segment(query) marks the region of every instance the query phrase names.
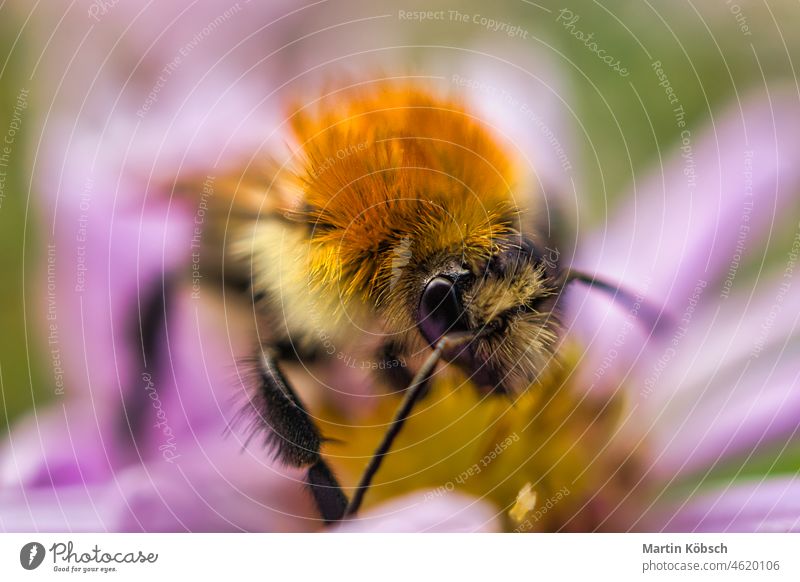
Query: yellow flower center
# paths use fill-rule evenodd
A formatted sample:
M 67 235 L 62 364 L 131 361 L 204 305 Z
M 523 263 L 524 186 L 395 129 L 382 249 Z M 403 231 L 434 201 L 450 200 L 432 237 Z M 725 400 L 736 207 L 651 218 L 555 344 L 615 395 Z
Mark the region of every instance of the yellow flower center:
M 432 502 L 457 490 L 494 503 L 507 531 L 572 531 L 628 529 L 621 519 L 620 503 L 642 476 L 633 447 L 615 438 L 625 404 L 619 395 L 601 400 L 577 386 L 575 370 L 581 354 L 574 346 L 562 349 L 559 357 L 522 396 L 481 395 L 454 366 L 441 367 L 432 380 L 430 391 L 414 412 L 387 455 L 365 499 L 364 508 L 415 490 L 425 490 L 425 499 Z M 325 447 L 326 456 L 334 467 L 344 487 L 354 487 L 394 413 L 401 396 L 393 395 L 382 398 L 372 411 L 356 423 L 330 410 L 323 414 L 322 431 L 330 440 Z

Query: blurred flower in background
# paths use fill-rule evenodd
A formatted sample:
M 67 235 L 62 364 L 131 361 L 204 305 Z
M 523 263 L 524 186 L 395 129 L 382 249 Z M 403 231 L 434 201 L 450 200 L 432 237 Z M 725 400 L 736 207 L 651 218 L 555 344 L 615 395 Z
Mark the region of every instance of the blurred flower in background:
M 207 287 L 197 294 L 195 228 L 204 226 L 203 198 L 194 204 L 172 195 L 178 179 L 200 176 L 211 197 L 216 177 L 263 155 L 284 151 L 286 103 L 300 95 L 309 102 L 327 78 L 369 69 L 419 75 L 462 96 L 515 147 L 534 177 L 532 184 L 558 206 L 578 233 L 563 261 L 620 281 L 670 319 L 667 331 L 653 337 L 637 312 L 575 289 L 571 294 L 567 364 L 516 403 L 487 404 L 443 374 L 427 407 L 415 418 L 370 494 L 375 503 L 349 529 L 428 530 L 783 530 L 800 528 L 800 386 L 796 368 L 798 224 L 800 104 L 792 59 L 799 41 L 788 37 L 783 23 L 799 9 L 789 3 L 766 7 L 743 2 L 744 21 L 721 5 L 687 16 L 668 3 L 626 4 L 615 11 L 591 2 L 558 5 L 461 6 L 372 4 L 209 2 L 144 7 L 96 1 L 51 6 L 46 13 L 17 2 L 3 8 L 2 125 L 8 145 L 0 210 L 12 288 L 1 304 L 9 325 L 0 354 L 5 421 L 9 427 L 0 458 L 0 528 L 6 530 L 295 531 L 321 528 L 298 473 L 281 467 L 237 430 L 225 434 L 248 387 L 240 362 L 252 347 L 251 311 Z M 347 484 L 355 480 L 396 401 L 384 398 L 365 412 L 332 407 L 330 433 L 344 443 L 328 450 Z M 512 439 L 480 474 L 456 480 L 508 438 Z M 620 76 L 599 55 L 622 61 L 630 75 Z M 159 357 L 146 362 L 147 343 Z

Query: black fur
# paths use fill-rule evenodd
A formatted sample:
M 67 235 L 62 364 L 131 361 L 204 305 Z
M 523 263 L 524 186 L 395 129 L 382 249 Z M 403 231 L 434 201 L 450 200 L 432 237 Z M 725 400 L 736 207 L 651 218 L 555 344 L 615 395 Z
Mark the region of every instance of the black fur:
M 267 444 L 273 447 L 278 458 L 285 464 L 296 467 L 304 467 L 316 463 L 320 457 L 321 436 L 319 430 L 286 379 L 273 356 L 265 350 L 259 360 L 260 365 L 258 391 L 253 403 L 258 415 L 257 428 L 266 428 Z
M 343 517 L 348 501 L 341 489 L 332 471 L 321 457 L 320 448 L 323 439 L 318 428 L 278 366 L 277 361 L 268 350 L 263 350 L 259 362 L 259 387 L 254 403 L 258 416 L 256 429 L 266 429 L 266 441 L 281 462 L 293 467 L 308 467 L 306 480 L 321 515 L 328 524 Z

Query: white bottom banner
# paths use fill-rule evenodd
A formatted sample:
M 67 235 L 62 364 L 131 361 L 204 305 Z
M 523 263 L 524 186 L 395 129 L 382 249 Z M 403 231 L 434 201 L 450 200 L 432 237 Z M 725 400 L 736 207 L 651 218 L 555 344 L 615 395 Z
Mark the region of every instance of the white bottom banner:
M 21 534 L 0 535 L 0 581 L 33 580 L 206 580 L 222 577 L 231 581 L 242 580 L 408 581 L 413 576 L 420 580 L 600 580 L 800 580 L 800 534 L 479 534 Z

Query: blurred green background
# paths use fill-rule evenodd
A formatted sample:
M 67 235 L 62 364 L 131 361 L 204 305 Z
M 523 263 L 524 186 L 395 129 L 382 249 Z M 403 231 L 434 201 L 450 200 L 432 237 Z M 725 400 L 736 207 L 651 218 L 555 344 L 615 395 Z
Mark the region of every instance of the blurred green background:
M 550 15 L 525 0 L 512 0 L 501 3 L 458 3 L 459 10 L 471 10 L 525 27 L 532 35 L 564 56 L 561 62 L 578 106 L 577 112 L 595 149 L 584 153 L 583 184 L 605 185 L 604 195 L 590 197 L 597 220 L 603 220 L 605 201 L 611 203 L 638 177 L 680 138 L 672 111 L 651 68 L 652 59 L 661 61 L 686 111 L 687 127 L 696 128 L 747 93 L 747 88 L 769 82 L 796 85 L 795 71 L 800 65 L 800 3 L 794 0 L 766 2 L 711 2 L 659 1 L 603 2 L 580 0 L 557 2 L 542 0 L 536 3 L 552 11 Z M 27 168 L 37 112 L 33 102 L 13 153 L 13 168 L 9 168 L 6 195 L 0 210 L 2 280 L 0 302 L 0 376 L 3 412 L 0 416 L 0 429 L 53 392 L 34 309 L 30 302 L 38 273 L 38 252 L 42 247 L 42 225 L 37 223 L 36 193 L 29 192 Z M 5 13 L 0 21 L 0 131 L 6 132 L 18 89 L 24 86 L 30 66 L 29 34 L 17 39 L 21 24 Z M 555 14 L 564 7 L 581 16 L 578 28 L 594 32 L 596 40 L 607 52 L 622 60 L 632 74 L 623 80 L 555 21 Z M 800 448 L 781 452 L 747 464 L 718 469 L 720 477 L 751 472 L 796 470 L 800 463 Z M 773 237 L 770 256 L 781 258 L 791 232 Z M 462 27 L 452 39 L 441 38 L 442 44 L 468 42 Z M 432 2 L 430 9 L 455 7 Z M 757 270 L 761 258 L 748 268 Z M 747 25 L 750 35 L 744 33 L 741 24 Z M 29 300 L 26 313 L 25 290 Z
M 25 305 L 27 289 L 29 301 L 32 296 L 29 286 L 34 285 L 39 245 L 39 230 L 34 214 L 37 208 L 29 206 L 28 182 L 30 178 L 28 148 L 32 128 L 30 122 L 35 114 L 29 103 L 20 133 L 16 135 L 9 166 L 6 170 L 5 194 L 0 207 L 0 273 L 0 320 L 2 327 L 0 334 L 0 402 L 2 409 L 0 416 L 0 429 L 4 427 L 22 412 L 52 392 L 46 382 L 47 376 L 37 322 L 31 315 L 34 311 L 31 305 Z M 29 69 L 24 39 L 18 39 L 19 24 L 5 14 L 0 20 L 0 137 L 6 135 L 20 88 L 29 86 L 26 73 Z

